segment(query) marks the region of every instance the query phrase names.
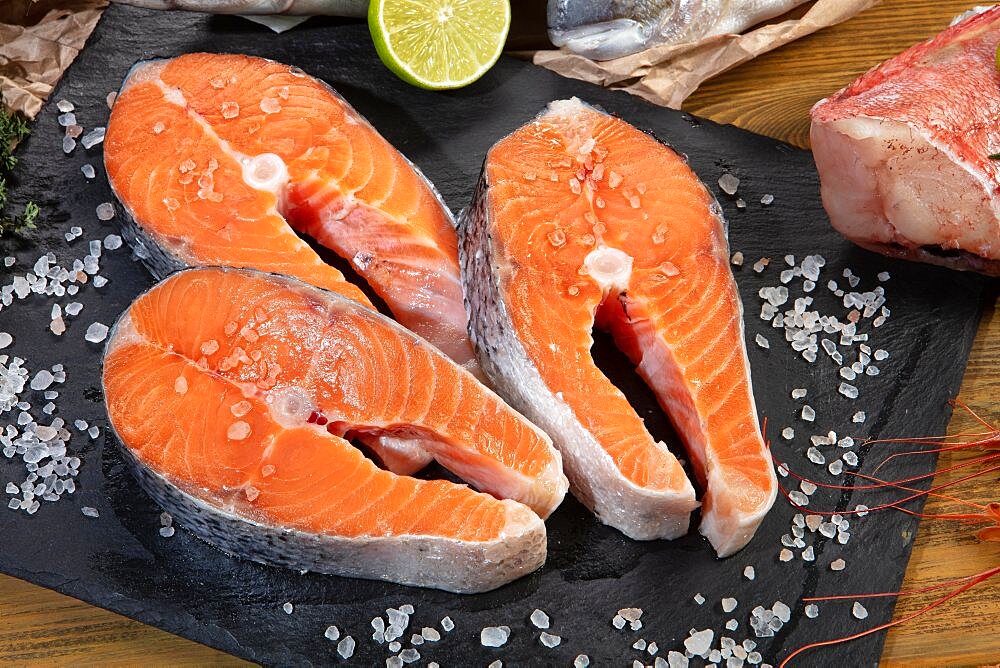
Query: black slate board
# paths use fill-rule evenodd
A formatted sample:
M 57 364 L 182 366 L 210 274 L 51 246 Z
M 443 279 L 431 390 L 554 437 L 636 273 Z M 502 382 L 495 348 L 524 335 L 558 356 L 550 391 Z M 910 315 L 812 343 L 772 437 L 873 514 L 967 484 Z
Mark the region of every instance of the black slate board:
M 804 643 L 859 631 L 890 619 L 892 601 L 872 601 L 864 623 L 850 616 L 850 603 L 824 604 L 819 619 L 805 619 L 799 597 L 812 594 L 878 591 L 899 587 L 917 521 L 894 512 L 851 518 L 853 538 L 847 546 L 816 539 L 816 563 L 779 563 L 780 537 L 789 530 L 793 510 L 781 497 L 750 546 L 725 562 L 716 560 L 708 544 L 695 533 L 674 542 L 636 543 L 601 525 L 569 497 L 549 522 L 549 562 L 542 570 L 495 592 L 467 597 L 383 583 L 292 573 L 230 558 L 182 531 L 169 540 L 158 536 L 158 511 L 126 471 L 113 438 L 107 437 L 99 387 L 100 348 L 82 340 L 87 325 L 95 320 L 109 324 L 152 279 L 122 251 L 105 254 L 103 271 L 112 281 L 99 292 L 89 286 L 80 293 L 86 307 L 60 340 L 47 332 L 50 302 L 34 296 L 0 312 L 0 325 L 17 339 L 10 351 L 25 358 L 30 369 L 65 361 L 69 374 L 57 412 L 69 422 L 80 417 L 103 427 L 96 442 L 75 435 L 70 449 L 83 460 L 78 493 L 56 504 L 45 503 L 34 517 L 0 508 L 0 570 L 238 655 L 269 664 L 331 663 L 337 657 L 322 632 L 331 623 L 360 640 L 353 664 L 381 665 L 388 653 L 371 642 L 369 621 L 390 606 L 415 605 L 414 626 L 432 625 L 449 613 L 458 626 L 440 642 L 423 644 L 421 662 L 481 666 L 501 657 L 507 665 L 569 665 L 578 653 L 587 653 L 596 665 L 630 665 L 635 657 L 652 664 L 652 657 L 630 648 L 639 636 L 658 643 L 661 655 L 681 645 L 690 628 L 711 628 L 738 641 L 749 636 L 748 611 L 781 600 L 794 607 L 793 619 L 774 638 L 759 640 L 765 661 L 774 662 Z M 504 58 L 482 81 L 450 94 L 419 91 L 398 81 L 377 62 L 364 24 L 315 20 L 279 37 L 240 19 L 150 12 L 113 4 L 50 100 L 72 99 L 79 121 L 89 128 L 106 122 L 105 99 L 136 60 L 199 51 L 247 52 L 294 64 L 329 82 L 432 179 L 455 211 L 468 204 L 484 153 L 493 142 L 529 119 L 550 100 L 577 95 L 655 133 L 682 151 L 712 190 L 724 169 L 739 175 L 746 210 L 737 210 L 734 198 L 720 197 L 729 221 L 732 248 L 744 252 L 748 263 L 735 271 L 746 307 L 747 334 L 759 411 L 768 417 L 777 455 L 821 480 L 830 478 L 803 457 L 810 433 L 898 436 L 942 433 L 950 413 L 945 401 L 956 394 L 979 317 L 983 278 L 894 261 L 858 250 L 831 231 L 819 201 L 817 176 L 809 153 L 730 127 L 723 127 L 546 72 L 523 62 Z M 844 314 L 824 285 L 850 266 L 871 290 L 877 272 L 887 270 L 890 317 L 874 343 L 891 351 L 880 376 L 859 382 L 863 396 L 854 403 L 837 394 L 836 368 L 826 357 L 809 366 L 759 317 L 759 287 L 776 284 L 783 254 L 823 253 L 829 262 L 814 296 L 824 312 Z M 54 103 L 48 104 L 20 152 L 14 204 L 33 199 L 43 206 L 42 228 L 29 244 L 2 243 L 19 261 L 2 279 L 28 271 L 42 249 L 54 251 L 64 266 L 86 253 L 85 241 L 114 231 L 94 218 L 95 205 L 112 199 L 100 162 L 100 147 L 63 156 Z M 598 358 L 625 390 L 656 435 L 670 438 L 670 428 L 650 396 L 607 342 L 600 340 Z M 884 638 L 879 636 L 809 654 L 798 665 L 875 664 Z M 548 612 L 563 643 L 553 650 L 542 647 L 526 618 L 536 606 Z M 877 498 L 868 493 L 819 493 L 813 496 L 813 507 L 842 509 Z M 480 647 L 479 629 L 501 623 L 514 629 L 510 643 L 498 650 Z M 641 632 L 617 631 L 609 623 L 618 608 L 643 607 Z M 790 388 L 802 386 L 819 415 L 813 429 L 796 417 L 801 403 L 789 398 Z M 910 474 L 927 471 L 931 458 L 914 458 L 885 473 Z M 21 462 L 0 459 L 0 481 L 24 479 Z M 61 236 L 73 224 L 84 228 L 84 238 L 67 245 Z M 774 259 L 763 275 L 753 274 L 749 265 L 764 254 Z M 86 161 L 97 165 L 98 179 L 86 183 L 78 170 Z M 725 616 L 719 602 L 724 595 L 739 599 L 737 611 Z M 793 446 L 777 436 L 784 425 L 794 425 L 798 434 Z M 98 507 L 100 519 L 82 517 L 80 506 Z M 828 563 L 841 556 L 848 569 L 833 574 Z M 863 426 L 849 422 L 854 410 L 868 411 Z M 758 331 L 770 339 L 769 351 L 753 344 Z M 737 632 L 722 629 L 729 617 L 740 621 Z M 770 208 L 758 204 L 765 192 L 776 195 Z M 756 580 L 742 577 L 746 565 L 756 566 Z M 295 603 L 294 615 L 281 612 L 285 601 Z M 702 607 L 691 600 L 698 591 L 708 600 Z

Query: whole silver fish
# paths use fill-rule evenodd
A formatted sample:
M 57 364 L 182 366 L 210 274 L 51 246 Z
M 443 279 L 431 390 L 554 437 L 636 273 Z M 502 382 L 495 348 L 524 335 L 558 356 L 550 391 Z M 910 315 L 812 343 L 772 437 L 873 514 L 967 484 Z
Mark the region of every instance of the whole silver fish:
M 626 56 L 659 44 L 681 44 L 720 34 L 739 33 L 756 24 L 782 14 L 799 5 L 806 0 L 548 0 L 548 18 L 549 38 L 556 45 L 595 60 L 605 60 Z
M 127 4 L 152 9 L 172 9 L 223 14 L 264 15 L 282 14 L 287 15 L 321 15 L 363 17 L 367 15 L 368 0 L 114 0 L 120 4 Z

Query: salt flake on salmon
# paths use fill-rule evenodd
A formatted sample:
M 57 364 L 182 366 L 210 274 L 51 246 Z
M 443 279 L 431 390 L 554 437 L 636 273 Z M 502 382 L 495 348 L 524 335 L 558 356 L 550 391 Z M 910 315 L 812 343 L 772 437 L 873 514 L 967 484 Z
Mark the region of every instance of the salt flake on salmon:
M 823 203 L 836 230 L 862 247 L 888 255 L 1000 276 L 1000 162 L 990 157 L 1000 152 L 1000 77 L 995 56 L 1000 38 L 1000 6 L 972 16 L 870 70 L 848 86 L 816 104 L 812 110 L 811 142 L 820 178 Z
M 759 430 L 743 336 L 742 306 L 728 265 L 729 255 L 720 210 L 706 189 L 678 155 L 646 134 L 575 99 L 554 102 L 535 120 L 500 141 L 489 151 L 477 192 L 460 225 L 463 273 L 470 304 L 470 325 L 480 361 L 502 395 L 549 434 L 562 453 L 573 493 L 606 523 L 637 539 L 674 538 L 687 532 L 690 513 L 698 505 L 690 481 L 665 444 L 654 441 L 624 395 L 598 370 L 591 356 L 593 326 L 605 328 L 634 363 L 681 434 L 705 491 L 701 529 L 722 557 L 747 544 L 776 497 L 776 479 Z
M 463 592 L 490 590 L 533 570 L 544 562 L 546 541 L 543 520 L 561 501 L 567 488 L 558 453 L 547 436 L 430 344 L 369 308 L 291 278 L 229 268 L 203 268 L 177 272 L 138 298 L 120 318 L 108 342 L 102 380 L 109 418 L 143 487 L 183 526 L 227 552 L 266 563 L 326 573 L 380 579 Z M 418 437 L 440 463 L 481 491 L 443 480 L 420 480 L 379 469 L 347 440 L 363 434 Z

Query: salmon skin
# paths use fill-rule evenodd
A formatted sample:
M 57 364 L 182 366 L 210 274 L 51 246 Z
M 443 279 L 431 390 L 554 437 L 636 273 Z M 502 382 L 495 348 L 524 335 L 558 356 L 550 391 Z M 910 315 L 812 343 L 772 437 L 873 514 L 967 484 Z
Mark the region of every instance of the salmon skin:
M 559 505 L 567 488 L 559 456 L 547 436 L 429 343 L 385 317 L 353 301 L 287 277 L 231 268 L 198 268 L 177 272 L 137 299 L 118 320 L 107 343 L 102 379 L 108 416 L 144 489 L 188 530 L 231 554 L 285 567 L 466 592 L 490 590 L 534 570 L 544 562 L 546 541 L 543 519 Z M 422 440 L 440 463 L 483 492 L 444 480 L 420 480 L 379 469 L 346 439 L 358 434 L 414 435 Z
M 1000 8 L 994 7 L 959 23 L 870 70 L 848 86 L 816 104 L 812 110 L 811 142 L 821 182 L 822 199 L 833 226 L 845 237 L 864 248 L 892 256 L 1000 277 L 1000 161 L 990 157 L 1000 152 L 1000 83 L 996 55 L 1000 37 Z
M 105 161 L 111 186 L 127 213 L 123 234 L 158 279 L 183 266 L 222 265 L 253 268 L 290 275 L 370 305 L 364 293 L 325 262 L 295 232 L 302 232 L 349 260 L 400 321 L 482 379 L 468 336 L 453 217 L 433 185 L 330 87 L 294 67 L 251 56 L 196 53 L 137 64 L 127 76 L 112 110 L 105 142 Z M 382 437 L 367 443 L 391 470 L 406 475 L 421 469 L 433 459 L 419 439 Z
M 691 483 L 664 443 L 654 441 L 624 395 L 598 370 L 591 355 L 593 325 L 606 329 L 633 362 L 680 433 L 704 490 L 701 530 L 722 557 L 734 553 L 748 542 L 776 498 L 776 478 L 758 426 L 743 335 L 742 307 L 730 269 L 721 209 L 680 156 L 648 135 L 575 99 L 551 103 L 539 117 L 495 144 L 489 152 L 473 202 L 460 221 L 461 259 L 470 307 L 470 327 L 481 363 L 503 396 L 549 434 L 562 453 L 572 492 L 607 524 L 636 539 L 674 538 L 687 532 L 690 512 L 698 506 Z

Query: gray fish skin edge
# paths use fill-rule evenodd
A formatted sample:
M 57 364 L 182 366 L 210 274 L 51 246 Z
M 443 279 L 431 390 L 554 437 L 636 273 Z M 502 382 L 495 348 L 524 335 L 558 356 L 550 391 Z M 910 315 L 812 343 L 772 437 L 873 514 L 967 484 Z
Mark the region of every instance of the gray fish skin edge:
M 806 0 L 548 0 L 548 23 L 550 40 L 558 47 L 564 47 L 571 52 L 595 60 L 608 60 L 623 57 L 656 46 L 688 43 L 723 34 L 738 34 L 759 23 L 781 15 L 801 4 Z

